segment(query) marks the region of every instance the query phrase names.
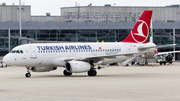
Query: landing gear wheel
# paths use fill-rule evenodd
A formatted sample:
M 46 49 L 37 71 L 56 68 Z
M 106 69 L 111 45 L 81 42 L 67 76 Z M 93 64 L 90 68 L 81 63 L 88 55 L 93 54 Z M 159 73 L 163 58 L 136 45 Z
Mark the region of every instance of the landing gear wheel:
M 28 78 L 32 77 L 31 76 L 30 72 L 32 67 L 26 67 L 27 69 L 27 73 L 24 75 Z
M 73 74 L 71 73 L 70 73 L 65 70 L 63 72 L 64 76 L 71 76 Z
M 148 65 L 148 62 L 145 62 L 145 65 Z
M 131 65 L 134 65 L 136 63 L 133 61 L 132 60 Z
M 27 78 L 31 77 L 31 74 L 30 73 L 26 73 L 25 75 Z
M 100 65 L 99 67 L 98 65 L 98 69 L 101 69 Z
M 171 60 L 170 64 L 174 63 L 172 62 Z
M 90 70 L 89 72 L 88 70 L 88 75 L 91 76 L 96 76 L 97 74 L 96 70 Z

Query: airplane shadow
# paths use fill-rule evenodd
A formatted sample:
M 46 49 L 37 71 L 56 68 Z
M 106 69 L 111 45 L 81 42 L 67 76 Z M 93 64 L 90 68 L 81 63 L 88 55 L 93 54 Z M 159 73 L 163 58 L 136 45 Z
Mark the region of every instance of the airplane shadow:
M 38 75 L 34 76 L 33 77 L 33 74 L 31 78 L 78 78 L 76 77 L 81 78 L 112 78 L 116 77 L 121 78 L 132 78 L 130 77 L 134 78 L 138 78 L 141 77 L 145 78 L 154 77 L 158 77 L 162 74 L 147 73 L 143 73 L 145 74 L 115 74 L 111 75 L 113 74 L 107 75 L 99 75 L 95 76 L 81 75 L 74 75 L 70 76 L 58 75 L 40 75 L 36 76 Z

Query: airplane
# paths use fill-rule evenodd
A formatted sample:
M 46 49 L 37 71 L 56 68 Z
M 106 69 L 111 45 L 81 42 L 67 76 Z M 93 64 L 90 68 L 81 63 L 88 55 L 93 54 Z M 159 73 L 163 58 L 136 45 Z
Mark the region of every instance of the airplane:
M 159 63 L 160 65 L 164 64 L 164 65 L 168 64 L 168 65 L 173 63 L 174 55 L 173 57 L 172 53 L 180 53 L 180 51 L 171 51 L 167 52 L 159 52 L 154 55 L 154 57 L 151 56 L 151 58 L 147 57 L 149 56 L 144 57 L 144 55 L 142 55 L 138 57 L 131 62 L 131 65 L 135 65 L 134 64 L 141 66 L 148 65 L 149 62 L 153 63 L 152 64 L 153 67 L 154 65 L 154 63 Z
M 74 73 L 81 73 L 86 72 L 90 76 L 96 76 L 97 74 L 96 68 L 97 69 L 104 68 L 108 64 L 123 61 L 122 65 L 123 64 L 126 64 L 138 56 L 143 55 L 147 56 L 146 55 L 150 57 L 154 55 L 157 48 L 162 47 L 174 46 L 176 44 L 173 44 L 157 46 L 153 43 L 147 43 L 150 26 L 150 23 L 152 15 L 152 10 L 145 10 L 131 31 L 127 37 L 127 38 L 120 42 L 104 42 L 102 43 L 98 42 L 76 43 L 38 43 L 21 45 L 16 47 L 11 50 L 11 52 L 4 56 L 3 61 L 4 62 L 9 65 L 26 67 L 28 72 L 24 75 L 27 77 L 31 77 L 31 71 L 36 72 L 46 72 L 50 71 L 55 70 L 59 67 L 63 67 L 66 69 L 62 72 L 66 76 L 71 76 L 73 72 Z
M 175 57 L 171 54 L 176 53 L 180 53 L 180 51 L 171 51 L 167 52 L 158 52 L 157 57 L 158 55 L 158 61 L 157 61 L 161 66 L 162 64 L 166 65 L 166 63 L 172 64 L 173 62 L 173 58 Z

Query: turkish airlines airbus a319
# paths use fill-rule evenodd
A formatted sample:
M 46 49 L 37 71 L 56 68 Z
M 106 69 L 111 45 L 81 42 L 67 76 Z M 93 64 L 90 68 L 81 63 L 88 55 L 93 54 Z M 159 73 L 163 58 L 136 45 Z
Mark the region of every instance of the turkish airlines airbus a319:
M 73 73 L 78 73 L 87 72 L 89 76 L 96 76 L 97 72 L 96 73 L 96 68 L 106 67 L 107 64 L 123 61 L 122 64 L 124 65 L 128 63 L 138 56 L 142 55 L 150 57 L 154 57 L 156 53 L 154 51 L 158 50 L 157 49 L 157 48 L 162 47 L 172 46 L 175 44 L 157 46 L 153 43 L 147 43 L 150 26 L 152 14 L 152 10 L 145 10 L 129 34 L 126 39 L 121 42 L 108 42 L 100 43 L 96 42 L 82 43 L 49 43 L 29 44 L 21 45 L 16 47 L 11 50 L 11 52 L 4 56 L 3 61 L 4 62 L 9 65 L 20 66 L 25 67 L 28 69 L 28 73 L 25 74 L 26 78 L 31 76 L 30 71 L 37 72 L 45 72 L 58 69 L 56 68 L 59 67 L 63 67 L 65 68 L 64 72 L 63 72 L 65 76 L 69 76 Z

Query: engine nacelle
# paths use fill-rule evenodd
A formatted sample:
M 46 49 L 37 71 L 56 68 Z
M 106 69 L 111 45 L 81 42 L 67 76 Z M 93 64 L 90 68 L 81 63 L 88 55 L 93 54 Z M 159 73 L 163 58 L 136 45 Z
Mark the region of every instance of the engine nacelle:
M 91 68 L 91 67 L 90 63 L 81 61 L 69 61 L 67 62 L 65 67 L 67 72 L 73 73 L 77 73 L 86 72 L 90 70 Z
M 56 67 L 32 67 L 32 71 L 35 72 L 46 72 L 50 71 L 55 70 L 58 68 Z
M 165 60 L 170 63 L 172 63 L 173 57 L 173 56 L 169 54 L 165 56 Z

